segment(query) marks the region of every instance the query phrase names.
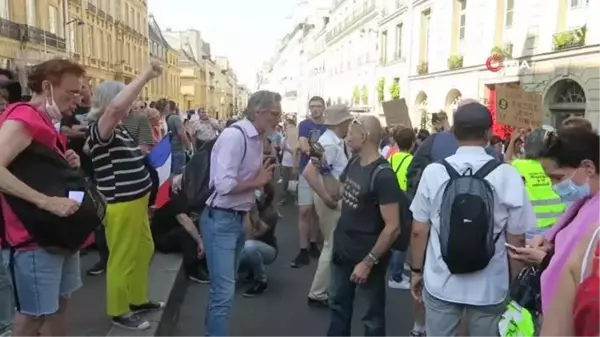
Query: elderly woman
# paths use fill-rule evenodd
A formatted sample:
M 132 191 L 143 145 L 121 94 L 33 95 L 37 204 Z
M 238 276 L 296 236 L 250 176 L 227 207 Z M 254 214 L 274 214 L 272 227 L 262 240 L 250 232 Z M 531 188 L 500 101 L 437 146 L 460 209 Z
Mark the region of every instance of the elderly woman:
M 107 311 L 114 325 L 133 330 L 141 330 L 150 327 L 150 323 L 134 314 L 162 308 L 165 303 L 156 303 L 148 301 L 148 269 L 154 248 L 149 223 L 147 208 L 152 184 L 149 173 L 145 167 L 143 153 L 130 134 L 121 123 L 127 117 L 136 98 L 148 82 L 162 74 L 162 67 L 157 63 L 152 63 L 151 67 L 127 86 L 119 82 L 109 81 L 100 84 L 95 93 L 90 114 L 89 136 L 87 144 L 99 190 L 106 197 L 108 204 L 105 222 L 106 226 L 106 238 L 110 253 L 107 265 Z

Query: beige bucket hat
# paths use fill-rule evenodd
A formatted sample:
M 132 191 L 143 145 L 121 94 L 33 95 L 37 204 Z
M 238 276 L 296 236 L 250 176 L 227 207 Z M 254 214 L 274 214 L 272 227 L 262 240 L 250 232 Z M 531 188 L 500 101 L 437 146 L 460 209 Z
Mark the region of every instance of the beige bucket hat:
M 347 121 L 351 120 L 355 117 L 349 112 L 347 105 L 334 105 L 327 108 L 324 112 L 325 116 L 324 125 L 335 126 Z

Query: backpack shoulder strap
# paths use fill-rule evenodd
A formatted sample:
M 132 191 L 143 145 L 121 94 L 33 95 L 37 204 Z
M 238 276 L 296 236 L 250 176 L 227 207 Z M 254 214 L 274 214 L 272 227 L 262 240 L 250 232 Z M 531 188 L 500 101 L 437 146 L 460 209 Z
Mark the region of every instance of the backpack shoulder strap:
M 247 150 L 246 136 L 245 133 L 242 128 L 238 125 L 232 125 L 231 127 L 236 129 L 240 131 L 241 132 L 243 136 L 244 146 L 243 152 L 242 161 L 246 158 L 245 157 Z
M 386 169 L 390 169 L 391 171 L 391 168 L 389 164 L 380 164 L 374 168 L 371 174 L 369 189 L 369 192 L 374 190 L 374 186 L 376 179 L 377 175 L 382 171 Z
M 443 159 L 437 162 L 442 165 L 443 165 L 447 172 L 450 177 L 451 180 L 456 179 L 461 176 L 460 175 L 446 160 L 447 159 Z
M 400 162 L 397 168 L 393 170 L 396 175 L 402 167 L 403 164 L 410 155 L 411 154 L 406 154 L 402 160 Z M 392 167 L 393 169 L 393 166 Z
M 482 179 L 484 178 L 498 167 L 504 163 L 500 161 L 495 159 L 492 159 L 482 166 L 474 175 L 476 177 Z
M 437 137 L 438 133 L 435 133 L 430 136 L 431 138 L 430 146 L 427 152 L 427 157 L 432 161 L 433 161 L 433 157 L 432 155 L 434 144 L 435 138 Z

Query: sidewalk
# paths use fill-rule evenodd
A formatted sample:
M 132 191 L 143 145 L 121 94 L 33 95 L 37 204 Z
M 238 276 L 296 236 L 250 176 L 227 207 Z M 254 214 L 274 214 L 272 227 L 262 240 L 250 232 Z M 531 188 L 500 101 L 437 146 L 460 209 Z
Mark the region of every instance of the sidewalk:
M 105 336 L 112 326 L 109 319 L 106 315 L 106 295 L 105 274 L 94 276 L 89 276 L 84 272 L 92 267 L 98 260 L 98 255 L 94 250 L 86 255 L 81 256 L 82 279 L 83 287 L 73 295 L 70 307 L 68 309 L 68 314 L 69 334 L 72 336 Z

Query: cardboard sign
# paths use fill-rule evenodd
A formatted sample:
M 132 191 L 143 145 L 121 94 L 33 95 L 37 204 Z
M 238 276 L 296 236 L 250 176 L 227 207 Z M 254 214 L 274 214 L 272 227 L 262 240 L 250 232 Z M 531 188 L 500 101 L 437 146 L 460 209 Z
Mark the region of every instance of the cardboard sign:
M 291 149 L 295 149 L 299 146 L 298 139 L 299 135 L 298 134 L 298 130 L 296 126 L 290 125 L 286 130 L 286 143 L 287 147 Z
M 401 125 L 407 127 L 412 128 L 412 124 L 410 118 L 405 98 L 382 102 L 382 105 L 387 125 L 390 126 Z
M 517 128 L 539 128 L 542 124 L 542 96 L 534 92 L 526 92 L 522 87 L 518 86 L 496 85 L 496 119 L 499 124 L 508 125 Z

